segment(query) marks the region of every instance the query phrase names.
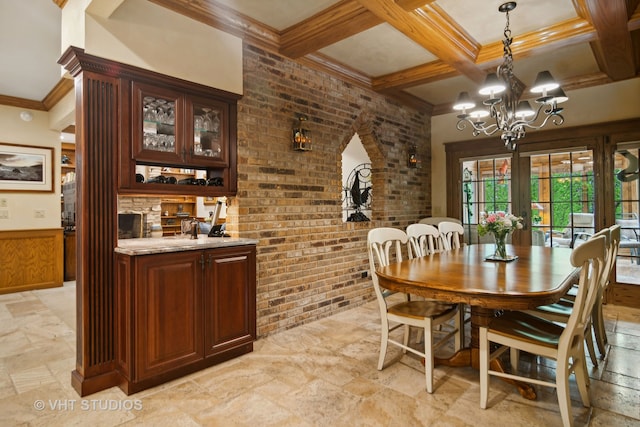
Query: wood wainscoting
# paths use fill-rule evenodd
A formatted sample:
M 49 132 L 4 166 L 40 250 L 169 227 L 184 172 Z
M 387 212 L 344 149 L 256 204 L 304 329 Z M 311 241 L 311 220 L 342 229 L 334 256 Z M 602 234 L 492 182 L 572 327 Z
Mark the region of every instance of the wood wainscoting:
M 23 230 L 0 231 L 0 294 L 29 290 L 62 286 L 63 282 L 63 228 L 51 229 Z

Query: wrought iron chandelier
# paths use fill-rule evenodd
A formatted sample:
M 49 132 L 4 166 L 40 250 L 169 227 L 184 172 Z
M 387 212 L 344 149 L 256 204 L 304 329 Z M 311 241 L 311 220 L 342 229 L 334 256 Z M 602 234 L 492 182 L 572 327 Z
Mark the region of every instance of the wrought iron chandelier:
M 550 121 L 557 125 L 561 125 L 564 121 L 562 114 L 563 108 L 558 107 L 559 103 L 565 102 L 568 98 L 558 83 L 554 80 L 549 71 L 543 71 L 538 74 L 534 84 L 530 91 L 535 94 L 542 94 L 535 101 L 538 105 L 535 111 L 527 100 L 520 100 L 524 88 L 522 84 L 513 73 L 513 60 L 511 46 L 513 41 L 509 24 L 509 12 L 515 9 L 517 2 L 507 2 L 498 7 L 499 11 L 506 14 L 506 25 L 504 30 L 503 51 L 503 63 L 497 67 L 497 72 L 488 74 L 484 83 L 478 94 L 489 97 L 483 101 L 484 108 L 474 109 L 476 104 L 466 91 L 460 93 L 452 109 L 462 112 L 458 115 L 457 130 L 464 130 L 469 124 L 472 128 L 473 137 L 482 134 L 489 136 L 501 130 L 501 137 L 508 149 L 515 150 L 518 140 L 525 136 L 526 128 L 539 129 L 543 127 Z M 488 123 L 483 120 L 487 116 L 491 117 L 496 123 Z

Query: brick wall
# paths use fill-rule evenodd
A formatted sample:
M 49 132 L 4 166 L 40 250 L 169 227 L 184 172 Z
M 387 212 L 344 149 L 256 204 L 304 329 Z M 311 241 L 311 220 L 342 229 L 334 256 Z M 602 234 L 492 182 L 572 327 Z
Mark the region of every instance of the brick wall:
M 142 212 L 147 214 L 146 218 L 147 224 L 143 229 L 147 231 L 151 224 L 160 224 L 161 220 L 161 198 L 157 196 L 138 196 L 118 195 L 118 212 L 128 212 L 126 211 Z
M 258 335 L 263 336 L 308 322 L 363 303 L 374 298 L 370 277 L 362 278 L 362 273 L 367 272 L 366 235 L 370 228 L 382 226 L 405 227 L 430 213 L 430 117 L 384 97 L 252 46 L 244 45 L 244 95 L 238 105 L 238 197 L 229 199 L 227 215 L 228 229 L 236 236 L 258 239 L 258 281 L 257 295 Z M 372 161 L 373 175 L 373 217 L 370 223 L 343 223 L 341 207 L 341 153 L 355 133 L 359 135 Z M 291 130 L 299 112 L 308 116 L 308 126 L 313 134 L 313 152 L 297 152 L 292 149 Z M 414 143 L 423 160 L 423 169 L 407 169 L 407 150 Z

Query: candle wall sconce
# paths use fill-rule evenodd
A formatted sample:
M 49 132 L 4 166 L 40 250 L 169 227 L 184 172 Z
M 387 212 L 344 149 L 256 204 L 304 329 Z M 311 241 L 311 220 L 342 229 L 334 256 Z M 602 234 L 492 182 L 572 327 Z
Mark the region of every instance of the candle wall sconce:
M 421 168 L 421 159 L 420 159 L 415 146 L 411 146 L 409 149 L 408 154 L 408 167 L 411 168 Z
M 299 151 L 312 151 L 312 142 L 311 131 L 305 127 L 305 122 L 309 119 L 303 115 L 299 115 L 297 121 L 294 125 L 292 133 L 293 141 L 293 146 L 294 150 Z

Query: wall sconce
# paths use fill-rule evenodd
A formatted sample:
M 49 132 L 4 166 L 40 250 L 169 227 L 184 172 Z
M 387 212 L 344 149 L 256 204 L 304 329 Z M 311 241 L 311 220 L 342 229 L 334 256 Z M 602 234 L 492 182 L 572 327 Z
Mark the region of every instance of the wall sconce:
M 416 146 L 412 146 L 409 148 L 408 155 L 408 167 L 411 168 L 421 168 L 421 160 L 418 155 L 417 151 Z
M 293 146 L 294 150 L 299 151 L 312 151 L 312 144 L 311 131 L 304 127 L 304 122 L 308 120 L 307 116 L 302 115 L 298 115 L 298 121 L 294 125 L 292 134 L 293 138 Z

